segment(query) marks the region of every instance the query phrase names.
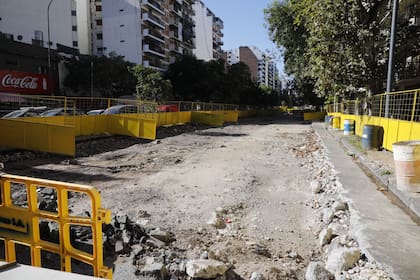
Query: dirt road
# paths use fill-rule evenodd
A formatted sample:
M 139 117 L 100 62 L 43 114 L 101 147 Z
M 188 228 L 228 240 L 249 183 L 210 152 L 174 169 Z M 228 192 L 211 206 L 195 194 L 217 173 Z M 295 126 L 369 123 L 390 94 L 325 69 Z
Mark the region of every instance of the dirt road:
M 336 187 L 332 174 L 324 164 L 325 158 L 310 125 L 277 123 L 272 120 L 259 120 L 218 128 L 196 130 L 150 142 L 134 141 L 121 138 L 89 141 L 78 145 L 78 149 L 87 152 L 116 145 L 123 148 L 102 153 L 92 153 L 88 156 L 80 156 L 73 160 L 59 160 L 55 163 L 43 164 L 29 168 L 10 164 L 9 173 L 94 185 L 101 193 L 103 207 L 110 209 L 116 215 L 128 215 L 130 219 L 146 228 L 160 228 L 172 233 L 175 240 L 168 246 L 146 254 L 158 259 L 163 257 L 170 274 L 172 264 L 183 266 L 188 259 L 216 259 L 228 265 L 236 276 L 230 279 L 241 277 L 248 280 L 252 273 L 255 280 L 259 275 L 269 279 L 303 279 L 308 263 L 315 260 L 323 260 L 323 250 L 320 245 L 318 235 L 324 226 L 321 213 L 335 201 L 325 195 L 333 195 L 337 191 L 326 189 Z M 133 255 L 118 255 L 115 261 L 114 279 L 137 279 L 142 262 L 132 262 Z M 323 190 L 311 190 L 311 182 L 316 178 Z M 344 225 L 348 216 L 339 214 L 335 218 Z M 83 202 L 76 202 L 75 211 L 83 211 Z M 323 193 L 323 199 L 319 200 L 314 198 L 318 192 Z M 173 255 L 169 264 L 166 257 Z

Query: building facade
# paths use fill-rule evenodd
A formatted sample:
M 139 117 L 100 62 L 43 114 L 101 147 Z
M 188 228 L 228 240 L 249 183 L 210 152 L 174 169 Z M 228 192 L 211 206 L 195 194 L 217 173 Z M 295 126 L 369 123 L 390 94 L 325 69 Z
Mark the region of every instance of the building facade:
M 194 30 L 195 24 L 193 20 L 194 12 L 192 8 L 193 0 L 168 0 L 164 1 L 156 0 L 124 0 L 120 1 L 106 0 L 102 0 L 102 25 L 103 23 L 102 46 L 105 54 L 109 54 L 114 53 L 118 55 L 122 55 L 128 61 L 161 70 L 165 70 L 169 64 L 175 62 L 177 58 L 182 55 L 192 54 L 195 47 L 195 34 Z
M 219 59 L 223 57 L 223 52 L 221 48 L 223 44 L 222 39 L 223 35 L 222 31 L 223 27 L 223 21 L 219 18 L 215 16 L 213 12 L 208 9 L 202 1 L 197 1 L 193 4 L 195 27 L 196 45 L 194 49 L 194 55 L 199 59 L 207 61 L 215 59 Z
M 0 0 L 0 32 L 4 34 L 7 38 L 23 43 L 40 46 L 48 48 L 48 26 L 50 30 L 50 49 L 56 49 L 58 45 L 63 45 L 67 47 L 78 48 L 77 20 L 76 11 L 76 0 L 60 1 L 52 1 L 48 10 L 49 0 L 39 0 L 35 1 L 27 0 Z M 49 10 L 49 25 L 47 15 Z
M 225 55 L 227 64 L 231 65 L 236 63 L 241 62 L 245 63 L 249 68 L 251 75 L 252 79 L 258 84 L 267 86 L 269 88 L 278 91 L 281 87 L 279 76 L 279 72 L 277 67 L 274 61 L 265 53 L 260 50 L 254 46 L 240 46 L 239 48 L 227 51 Z
M 223 22 L 204 6 L 200 0 L 70 0 L 66 1 L 54 0 L 41 0 L 37 1 L 25 0 L 0 0 L 0 32 L 10 39 L 43 47 L 48 47 L 48 26 L 50 27 L 50 42 L 51 49 L 56 49 L 60 46 L 74 49 L 81 54 L 96 55 L 122 55 L 125 60 L 164 71 L 170 63 L 175 62 L 182 55 L 196 55 L 200 59 L 210 60 L 221 58 L 222 34 Z M 195 8 L 198 4 L 205 13 L 202 18 L 197 19 Z M 48 25 L 47 10 L 49 10 L 50 19 Z M 206 19 L 205 25 L 201 25 L 202 19 Z M 196 34 L 200 35 L 198 44 Z

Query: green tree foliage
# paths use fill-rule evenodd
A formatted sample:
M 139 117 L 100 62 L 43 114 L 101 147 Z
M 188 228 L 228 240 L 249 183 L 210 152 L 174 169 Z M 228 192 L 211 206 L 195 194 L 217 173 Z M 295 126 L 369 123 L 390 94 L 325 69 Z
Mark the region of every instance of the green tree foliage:
M 172 99 L 172 86 L 170 81 L 163 79 L 162 74 L 157 70 L 149 67 L 145 67 L 141 65 L 136 65 L 138 66 L 133 67 L 132 71 L 137 80 L 136 87 L 136 95 L 138 99 L 148 101 L 164 101 Z
M 193 56 L 183 56 L 174 63 L 170 65 L 165 77 L 170 80 L 173 86 L 173 92 L 176 100 L 189 100 L 207 102 L 229 103 L 233 104 L 256 105 L 263 106 L 274 105 L 278 103 L 278 95 L 272 91 L 265 91 L 258 87 L 254 81 L 252 81 L 251 74 L 247 65 L 240 62 L 226 67 L 223 60 L 205 62 L 197 59 Z
M 112 56 L 108 57 L 104 56 L 99 57 L 93 56 L 81 56 L 68 59 L 65 63 L 68 73 L 64 81 L 64 85 L 72 90 L 79 96 L 91 96 L 91 78 L 93 75 L 93 84 L 94 96 L 99 95 L 105 97 L 118 97 L 122 95 L 129 95 L 134 93 L 136 80 L 130 70 L 130 68 L 134 65 L 124 60 L 121 56 Z
M 297 89 L 311 88 L 309 83 L 313 83 L 315 92 L 321 96 L 339 95 L 345 97 L 354 97 L 361 94 L 360 88 L 370 91 L 377 92 L 382 92 L 386 73 L 389 41 L 390 15 L 388 0 L 348 0 L 344 1 L 326 0 L 286 0 L 281 2 L 275 1 L 265 12 L 271 38 L 284 50 L 285 71 L 295 78 Z M 397 72 L 405 68 L 407 56 L 420 54 L 418 38 L 419 26 L 414 27 L 408 24 L 408 20 L 413 17 L 413 10 L 419 11 L 418 0 L 407 0 L 401 7 L 399 17 L 399 25 L 397 43 Z M 414 51 L 404 51 L 403 44 Z

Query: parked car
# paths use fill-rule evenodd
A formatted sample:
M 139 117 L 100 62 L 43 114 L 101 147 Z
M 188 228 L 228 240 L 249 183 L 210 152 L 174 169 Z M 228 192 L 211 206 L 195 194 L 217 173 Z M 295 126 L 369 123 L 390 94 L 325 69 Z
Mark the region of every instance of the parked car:
M 104 110 L 101 114 L 107 115 L 112 114 L 122 114 L 137 113 L 137 107 L 133 105 L 114 105 L 116 106 L 112 106 Z
M 4 118 L 10 118 L 29 117 L 37 116 L 41 113 L 47 109 L 47 107 L 45 106 L 42 106 L 38 107 L 22 107 L 18 110 L 16 110 L 11 112 L 1 117 Z
M 42 117 L 61 116 L 72 116 L 83 115 L 83 112 L 73 108 L 56 108 L 44 112 L 39 115 Z
M 94 109 L 96 110 L 91 110 L 86 113 L 88 115 L 98 115 L 103 113 L 105 109 Z
M 159 105 L 158 108 L 158 112 L 178 112 L 179 110 L 178 105 L 174 104 L 168 104 L 164 105 Z

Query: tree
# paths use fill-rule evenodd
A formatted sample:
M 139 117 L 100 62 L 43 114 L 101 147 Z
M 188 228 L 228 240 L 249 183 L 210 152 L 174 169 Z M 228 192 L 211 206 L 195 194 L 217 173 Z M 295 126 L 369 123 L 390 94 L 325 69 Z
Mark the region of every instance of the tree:
M 315 93 L 322 96 L 337 95 L 344 97 L 355 97 L 361 94 L 361 87 L 367 91 L 378 92 L 382 91 L 386 74 L 389 36 L 390 14 L 387 0 L 350 0 L 344 1 L 322 0 L 286 0 L 282 2 L 275 2 L 267 8 L 265 12 L 271 38 L 284 50 L 286 72 L 294 76 L 297 88 L 303 88 L 313 82 Z M 413 9 L 418 12 L 419 8 L 415 4 L 416 0 L 408 0 L 402 7 L 399 17 L 399 34 L 397 40 L 397 72 L 404 68 L 408 56 L 419 54 L 419 26 L 408 28 L 408 20 L 414 17 Z M 407 44 L 408 37 L 412 39 L 408 45 L 412 51 L 405 52 L 401 46 Z
M 122 95 L 126 95 L 133 94 L 135 90 L 135 78 L 129 69 L 134 65 L 126 61 L 120 56 L 112 55 L 109 57 L 103 56 L 99 57 L 93 56 L 83 56 L 73 57 L 64 62 L 68 72 L 63 84 L 81 96 L 91 96 L 92 84 L 91 78 L 93 75 L 93 86 L 94 96 L 99 95 L 105 97 L 118 97 Z
M 136 88 L 136 95 L 138 99 L 148 101 L 166 101 L 172 99 L 172 86 L 170 81 L 164 79 L 159 71 L 149 67 L 145 67 L 141 65 L 134 66 L 132 69 L 134 75 L 137 79 Z

